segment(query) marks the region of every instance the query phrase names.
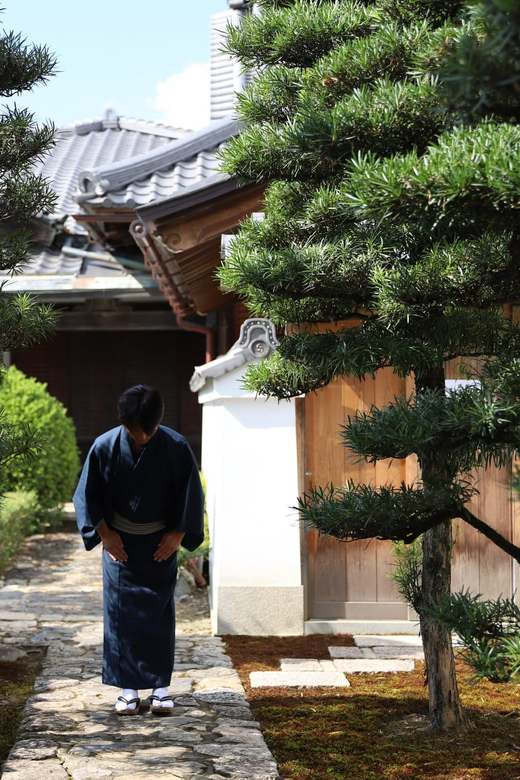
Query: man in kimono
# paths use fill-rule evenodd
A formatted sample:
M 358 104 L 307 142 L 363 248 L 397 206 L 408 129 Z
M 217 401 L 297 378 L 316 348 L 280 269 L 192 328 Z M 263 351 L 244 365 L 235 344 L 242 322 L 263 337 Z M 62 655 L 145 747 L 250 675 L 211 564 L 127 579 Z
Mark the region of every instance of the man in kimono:
M 196 461 L 186 440 L 174 430 L 160 425 L 164 408 L 162 398 L 156 389 L 139 384 L 125 391 L 118 401 L 118 415 L 121 425 L 97 438 L 89 452 L 73 499 L 79 528 L 88 551 L 101 542 L 103 546 L 104 633 L 103 683 L 123 689 L 115 704 L 116 713 L 123 715 L 138 714 L 140 705 L 139 690 L 151 688 L 150 710 L 158 714 L 170 714 L 173 710 L 173 701 L 168 692 L 174 661 L 175 624 L 174 591 L 177 575 L 176 551 L 181 544 L 192 552 L 203 542 L 203 494 Z

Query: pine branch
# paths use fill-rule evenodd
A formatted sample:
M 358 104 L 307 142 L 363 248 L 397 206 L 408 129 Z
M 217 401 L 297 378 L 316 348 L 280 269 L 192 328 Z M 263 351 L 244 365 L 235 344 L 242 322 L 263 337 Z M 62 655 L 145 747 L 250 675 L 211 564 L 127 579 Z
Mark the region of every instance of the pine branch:
M 492 541 L 496 545 L 517 561 L 520 563 L 520 547 L 515 545 L 486 523 L 475 516 L 467 507 L 463 507 L 460 512 L 460 518 L 466 522 Z
M 474 488 L 460 484 L 437 486 L 434 491 L 419 487 L 409 487 L 403 482 L 400 487 L 383 486 L 376 489 L 368 485 L 356 485 L 351 481 L 344 487 L 317 487 L 303 495 L 297 502 L 303 524 L 308 529 L 317 529 L 320 533 L 335 537 L 341 541 L 350 541 L 373 538 L 411 543 L 427 530 L 448 520 L 458 517 L 463 505 L 476 492 Z
M 344 191 L 338 195 L 338 207 L 348 211 L 357 218 L 384 218 L 396 221 L 415 219 L 418 229 L 428 231 L 440 229 L 444 234 L 478 224 L 481 230 L 493 225 L 515 230 L 520 202 L 520 167 L 517 151 L 520 146 L 520 128 L 512 125 L 483 124 L 473 128 L 458 128 L 443 136 L 421 157 L 415 151 L 380 162 L 374 155 L 360 155 L 352 164 L 352 175 Z
M 369 34 L 371 25 L 377 23 L 379 16 L 376 10 L 351 0 L 345 0 L 341 3 L 309 3 L 297 0 L 286 7 L 280 5 L 272 6 L 264 4 L 261 16 L 247 15 L 240 28 L 229 26 L 225 51 L 234 55 L 248 68 L 255 68 L 262 65 L 279 63 L 293 67 L 307 67 L 344 41 Z
M 57 61 L 55 57 L 46 46 L 28 45 L 22 36 L 13 32 L 7 32 L 0 40 L 0 95 L 4 97 L 10 97 L 32 88 L 38 84 L 45 84 L 51 76 L 56 73 Z
M 395 84 L 385 79 L 380 79 L 355 89 L 348 96 L 341 98 L 330 108 L 316 107 L 314 97 L 307 97 L 292 120 L 284 125 L 262 122 L 245 129 L 239 136 L 231 140 L 224 151 L 224 168 L 231 174 L 254 180 L 275 179 L 318 181 L 341 173 L 346 159 L 368 149 L 383 157 L 407 150 L 412 145 L 421 151 L 445 129 L 445 116 L 440 110 L 433 84 L 427 82 L 415 83 L 400 82 Z
M 5 351 L 28 346 L 47 338 L 52 334 L 59 316 L 51 305 L 41 304 L 34 298 L 26 294 L 20 294 L 9 296 L 4 293 L 0 298 L 0 350 Z
M 504 121 L 517 121 L 520 116 L 520 100 L 518 87 L 520 82 L 520 15 L 517 3 L 504 3 L 499 0 L 481 0 L 468 8 L 468 20 L 449 42 L 444 41 L 435 49 L 436 41 L 432 41 L 432 49 L 436 55 L 437 64 L 436 69 L 446 93 L 445 101 L 467 121 L 474 121 L 476 116 L 489 116 Z
M 451 391 L 426 391 L 406 399 L 401 397 L 381 409 L 374 406 L 367 412 L 359 412 L 342 426 L 342 438 L 347 448 L 368 462 L 375 462 L 389 458 L 402 459 L 416 453 L 421 463 L 433 455 L 445 458 L 445 467 L 454 475 L 468 472 L 475 468 L 493 463 L 498 467 L 505 466 L 520 448 L 520 411 L 516 395 L 505 396 L 498 388 L 477 387 L 473 386 Z

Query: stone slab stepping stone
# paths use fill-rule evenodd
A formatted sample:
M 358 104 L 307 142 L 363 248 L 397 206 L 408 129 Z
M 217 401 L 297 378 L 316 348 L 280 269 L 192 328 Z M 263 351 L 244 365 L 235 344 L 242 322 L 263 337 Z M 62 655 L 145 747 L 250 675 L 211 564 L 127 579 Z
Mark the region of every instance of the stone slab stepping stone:
M 409 660 L 371 659 L 337 659 L 334 663 L 338 671 L 346 673 L 386 673 L 409 672 L 414 671 L 414 660 Z
M 396 646 L 400 647 L 405 646 L 422 647 L 422 640 L 420 636 L 406 635 L 357 635 L 353 637 L 355 642 L 358 647 L 364 647 L 387 646 L 387 647 Z
M 328 648 L 328 650 L 332 659 L 359 659 L 364 657 L 362 650 L 358 647 L 333 646 Z
M 374 655 L 379 658 L 396 659 L 413 659 L 424 660 L 424 652 L 422 647 L 404 646 L 395 646 L 391 647 L 385 646 L 374 646 L 371 650 Z
M 33 613 L 29 612 L 19 612 L 4 610 L 0 611 L 0 621 L 18 621 L 31 622 L 37 620 L 37 615 Z M 60 615 L 61 619 L 64 618 Z
M 26 652 L 19 648 L 2 644 L 0 644 L 0 661 L 7 662 L 14 662 L 25 656 Z
M 333 661 L 328 659 L 319 661 L 320 666 L 322 671 L 327 672 L 335 672 L 337 671 Z
M 299 671 L 322 672 L 323 670 L 318 660 L 312 659 L 287 658 L 285 659 L 281 659 L 280 665 L 283 672 Z
M 319 686 L 340 687 L 349 687 L 350 684 L 344 675 L 338 671 L 332 673 L 328 672 L 283 671 L 281 672 L 250 672 L 251 687 L 255 688 L 260 687 L 315 687 Z

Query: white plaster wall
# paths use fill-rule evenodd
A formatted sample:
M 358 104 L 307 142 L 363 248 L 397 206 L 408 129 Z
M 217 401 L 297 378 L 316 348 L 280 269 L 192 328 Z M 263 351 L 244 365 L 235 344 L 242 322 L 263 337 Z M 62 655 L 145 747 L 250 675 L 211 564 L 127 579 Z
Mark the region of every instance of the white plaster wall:
M 291 509 L 296 503 L 298 493 L 294 402 L 267 400 L 242 391 L 241 381 L 245 368 L 241 368 L 209 383 L 198 398 L 204 404 L 203 423 L 202 468 L 206 479 L 211 545 L 211 577 L 213 596 L 212 610 L 218 610 L 218 587 L 301 587 L 300 531 L 295 510 Z

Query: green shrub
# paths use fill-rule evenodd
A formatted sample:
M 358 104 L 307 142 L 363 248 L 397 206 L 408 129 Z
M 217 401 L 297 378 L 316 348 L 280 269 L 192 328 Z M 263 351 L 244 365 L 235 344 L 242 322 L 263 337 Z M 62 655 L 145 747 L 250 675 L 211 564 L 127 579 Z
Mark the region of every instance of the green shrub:
M 8 493 L 0 499 L 0 572 L 4 571 L 10 561 L 24 542 L 25 537 L 31 532 L 31 527 L 37 503 L 36 494 L 30 491 L 20 491 L 18 492 Z
M 73 421 L 67 416 L 65 406 L 47 392 L 47 385 L 25 375 L 13 365 L 5 374 L 0 386 L 0 408 L 4 408 L 8 420 L 15 425 L 25 426 L 41 433 L 45 440 L 38 456 L 30 459 L 15 459 L 10 461 L 2 476 L 3 488 L 9 491 L 34 491 L 40 506 L 44 509 L 49 509 L 70 500 L 80 468 L 79 452 L 76 441 Z
M 394 570 L 389 573 L 389 578 L 395 582 L 399 593 L 408 604 L 419 613 L 421 607 L 422 595 L 422 548 L 421 537 L 409 544 L 405 544 L 403 541 L 394 542 L 393 547 L 393 551 L 395 559 Z
M 480 594 L 474 596 L 467 590 L 458 593 L 447 595 L 440 604 L 433 604 L 427 610 L 428 620 L 441 624 L 458 635 L 463 647 L 461 656 L 475 672 L 472 681 L 486 679 L 495 683 L 516 681 L 520 675 L 520 608 L 512 598 L 499 598 L 495 600 L 481 600 Z
M 210 551 L 209 531 L 208 514 L 207 516 L 206 499 L 204 505 L 204 541 L 195 551 L 189 551 L 182 547 L 179 547 L 177 553 L 177 562 L 179 567 L 185 564 L 189 559 L 201 557 L 207 559 Z M 206 497 L 206 483 L 203 474 L 199 471 L 204 494 Z

